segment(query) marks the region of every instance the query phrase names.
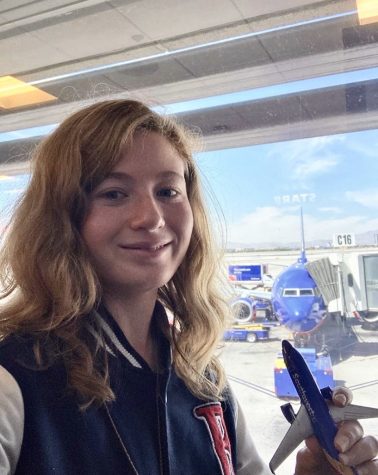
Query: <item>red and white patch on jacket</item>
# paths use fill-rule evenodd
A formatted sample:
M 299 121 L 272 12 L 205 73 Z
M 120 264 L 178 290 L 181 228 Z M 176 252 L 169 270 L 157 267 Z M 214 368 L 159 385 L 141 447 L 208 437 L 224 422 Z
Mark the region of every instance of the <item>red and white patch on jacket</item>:
M 218 460 L 221 470 L 222 475 L 234 475 L 231 452 L 231 447 L 227 431 L 224 420 L 222 406 L 218 401 L 213 403 L 209 403 L 195 407 L 193 411 L 196 418 L 202 420 L 206 425 L 209 435 L 211 439 L 214 452 Z

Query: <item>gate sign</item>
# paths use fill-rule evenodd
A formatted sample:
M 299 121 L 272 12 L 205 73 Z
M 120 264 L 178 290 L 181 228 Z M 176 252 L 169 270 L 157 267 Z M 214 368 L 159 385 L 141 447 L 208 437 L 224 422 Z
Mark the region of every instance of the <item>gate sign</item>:
M 342 247 L 355 246 L 355 234 L 353 233 L 341 233 L 339 234 L 334 234 L 333 237 L 333 246 L 336 247 Z
M 262 265 L 228 265 L 228 272 L 229 280 L 234 281 L 262 281 L 263 267 Z

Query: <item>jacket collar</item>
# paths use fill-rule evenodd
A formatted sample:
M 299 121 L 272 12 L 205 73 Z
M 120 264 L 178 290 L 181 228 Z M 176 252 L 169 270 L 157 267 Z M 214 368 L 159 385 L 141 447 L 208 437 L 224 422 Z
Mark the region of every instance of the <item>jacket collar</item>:
M 102 303 L 94 313 L 95 325 L 92 325 L 89 329 L 91 333 L 100 345 L 109 354 L 114 357 L 123 359 L 132 367 L 138 369 L 151 370 L 144 360 L 136 351 L 129 342 L 116 321 L 108 310 Z M 156 336 L 159 346 L 161 358 L 161 363 L 164 369 L 170 368 L 171 362 L 170 332 L 167 314 L 163 306 L 160 302 L 156 302 L 152 319 L 152 330 Z

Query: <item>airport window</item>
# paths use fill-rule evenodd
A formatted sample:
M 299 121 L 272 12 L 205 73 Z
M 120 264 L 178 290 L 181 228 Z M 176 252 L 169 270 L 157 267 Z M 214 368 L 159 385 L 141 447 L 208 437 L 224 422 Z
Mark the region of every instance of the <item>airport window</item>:
M 378 366 L 378 160 L 378 13 L 363 8 L 364 0 L 287 0 L 280 2 L 229 0 L 208 1 L 192 0 L 85 1 L 56 0 L 53 7 L 45 8 L 47 2 L 14 1 L 0 3 L 0 240 L 32 173 L 30 156 L 40 141 L 74 110 L 99 100 L 123 97 L 141 99 L 163 114 L 171 114 L 201 137 L 195 154 L 215 228 L 216 239 L 223 248 L 222 265 L 233 294 L 229 304 L 234 318 L 227 329 L 238 334 L 221 342 L 220 355 L 231 385 L 244 410 L 250 431 L 262 457 L 268 462 L 289 426 L 279 407 L 289 398 L 296 411 L 300 405 L 283 366 L 281 340 L 288 340 L 322 366 L 329 386 L 346 385 L 352 388 L 356 404 L 375 406 L 378 381 L 372 370 Z M 276 470 L 277 475 L 292 475 L 295 462 L 295 451 Z M 363 421 L 364 430 L 378 437 L 377 420 Z M 294 297 L 287 306 L 282 297 Z

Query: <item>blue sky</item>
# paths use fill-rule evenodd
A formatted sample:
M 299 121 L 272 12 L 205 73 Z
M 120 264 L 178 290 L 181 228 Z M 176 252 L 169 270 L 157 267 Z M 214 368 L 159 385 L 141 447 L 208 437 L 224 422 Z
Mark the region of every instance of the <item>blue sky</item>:
M 196 156 L 205 187 L 218 203 L 225 216 L 228 241 L 256 245 L 269 242 L 282 243 L 299 241 L 299 205 L 303 207 L 305 223 L 306 240 L 323 239 L 331 241 L 333 233 L 350 232 L 357 234 L 378 229 L 378 162 L 376 154 L 378 147 L 378 130 L 359 132 L 314 138 L 201 153 Z M 1 220 L 3 227 L 10 214 L 13 205 L 28 181 L 27 175 L 0 178 Z
M 377 185 L 378 163 L 376 152 L 378 148 L 378 130 L 360 132 L 313 138 L 204 153 L 198 155 L 198 163 L 225 215 L 228 240 L 239 243 L 256 244 L 270 242 L 294 242 L 299 240 L 299 206 L 303 207 L 305 222 L 306 240 L 323 239 L 331 241 L 334 233 L 361 233 L 378 229 L 378 189 Z

